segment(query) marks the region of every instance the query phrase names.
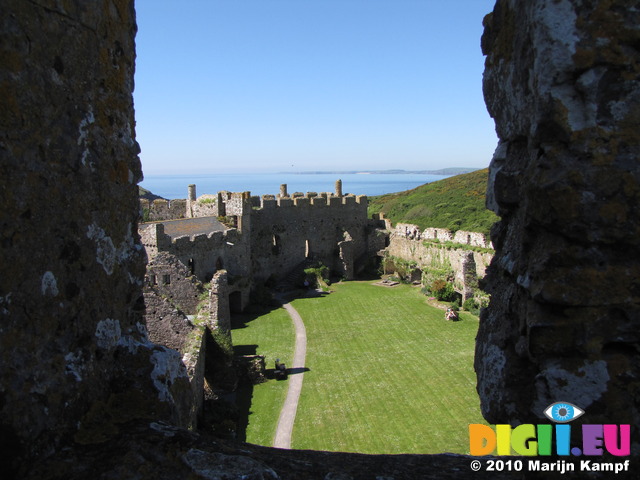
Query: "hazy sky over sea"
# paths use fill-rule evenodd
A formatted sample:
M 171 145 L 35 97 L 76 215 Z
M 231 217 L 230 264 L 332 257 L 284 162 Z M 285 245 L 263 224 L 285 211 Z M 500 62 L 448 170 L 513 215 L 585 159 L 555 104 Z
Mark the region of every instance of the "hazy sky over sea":
M 484 58 L 480 48 L 483 16 L 494 8 L 492 0 L 136 0 L 138 28 L 135 87 L 136 129 L 144 171 L 148 174 L 176 173 L 257 172 L 328 170 L 435 169 L 452 166 L 487 167 L 497 143 L 493 121 L 486 112 L 481 89 Z

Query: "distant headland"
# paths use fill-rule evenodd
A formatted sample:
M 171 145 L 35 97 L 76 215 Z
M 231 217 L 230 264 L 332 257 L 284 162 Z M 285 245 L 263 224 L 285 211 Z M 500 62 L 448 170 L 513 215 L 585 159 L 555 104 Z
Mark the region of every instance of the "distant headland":
M 435 170 L 407 170 L 399 169 L 377 170 L 361 170 L 339 171 L 310 171 L 288 172 L 279 172 L 281 173 L 307 175 L 314 174 L 322 175 L 323 174 L 376 174 L 408 174 L 431 175 L 456 175 L 468 173 L 479 170 L 481 168 L 459 167 L 452 167 Z

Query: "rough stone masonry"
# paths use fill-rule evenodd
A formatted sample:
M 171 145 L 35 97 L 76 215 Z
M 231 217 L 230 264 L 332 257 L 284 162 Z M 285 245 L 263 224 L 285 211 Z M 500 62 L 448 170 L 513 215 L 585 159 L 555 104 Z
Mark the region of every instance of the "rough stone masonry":
M 587 412 L 578 422 L 640 425 L 640 106 L 640 7 L 637 1 L 498 0 L 494 12 L 486 17 L 482 46 L 485 55 L 484 93 L 488 109 L 496 124 L 499 143 L 490 167 L 488 206 L 502 218 L 491 231 L 496 252 L 484 286 L 492 296 L 490 307 L 482 314 L 475 359 L 483 415 L 491 423 L 538 423 L 546 407 L 557 400 L 575 403 Z M 632 435 L 637 448 L 639 439 L 637 427 Z
M 0 244 L 0 455 L 8 461 L 3 474 L 17 469 L 19 460 L 46 457 L 71 442 L 82 444 L 99 442 L 118 432 L 118 426 L 132 418 L 158 418 L 181 425 L 186 423 L 179 412 L 188 410 L 191 399 L 185 370 L 177 352 L 149 343 L 142 320 L 143 300 L 141 290 L 145 259 L 137 232 L 138 201 L 137 184 L 142 177 L 135 134 L 132 101 L 134 62 L 135 13 L 131 1 L 0 1 Z

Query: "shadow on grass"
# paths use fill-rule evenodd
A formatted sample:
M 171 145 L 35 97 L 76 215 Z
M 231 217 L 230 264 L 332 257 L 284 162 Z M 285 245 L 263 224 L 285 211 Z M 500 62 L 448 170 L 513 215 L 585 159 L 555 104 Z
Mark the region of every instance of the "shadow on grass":
M 236 439 L 245 443 L 250 417 L 253 413 L 251 410 L 254 386 L 247 378 L 242 378 L 238 384 L 237 388 L 233 395 L 235 406 L 237 410 L 236 433 Z M 231 331 L 246 328 L 253 321 L 269 313 L 282 307 L 283 302 L 275 298 L 266 305 L 250 305 L 246 311 L 241 313 L 233 313 L 231 317 Z M 296 290 L 279 295 L 285 302 L 297 298 L 309 296 L 323 297 L 329 293 L 312 290 Z M 259 344 L 249 344 L 247 345 L 233 345 L 233 352 L 236 357 L 257 355 Z M 287 369 L 287 375 L 294 375 L 310 371 L 307 367 Z M 265 369 L 265 376 L 268 381 L 276 379 L 275 369 Z
M 310 369 L 306 367 L 295 367 L 297 368 L 293 368 L 287 369 L 287 374 L 290 375 L 294 375 L 303 373 L 311 371 L 310 370 Z
M 287 368 L 286 371 L 287 376 L 299 374 L 311 371 L 308 367 L 297 367 L 295 368 Z M 265 377 L 269 380 L 275 379 L 278 380 L 282 380 L 285 379 L 276 375 L 277 369 L 265 369 Z
M 239 356 L 256 355 L 257 351 L 258 345 L 254 344 L 250 345 L 235 345 L 233 346 L 234 356 Z
M 257 306 L 258 305 L 250 305 L 243 313 L 232 313 L 230 322 L 232 330 L 246 328 L 249 323 L 266 314 L 281 307 L 281 304 L 275 298 L 270 304 Z

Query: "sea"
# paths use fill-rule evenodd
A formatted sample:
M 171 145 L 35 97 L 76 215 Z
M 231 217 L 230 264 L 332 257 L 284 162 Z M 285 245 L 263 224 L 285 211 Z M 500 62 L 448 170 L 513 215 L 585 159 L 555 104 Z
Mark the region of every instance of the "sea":
M 296 192 L 334 192 L 335 180 L 342 180 L 342 194 L 349 194 L 373 196 L 409 190 L 424 184 L 447 178 L 450 175 L 404 174 L 372 173 L 290 173 L 230 174 L 161 175 L 146 175 L 140 185 L 158 196 L 168 199 L 187 198 L 188 184 L 196 184 L 196 195 L 211 194 L 221 191 L 239 192 L 250 191 L 252 195 L 279 194 L 281 184 L 287 184 L 287 191 L 290 195 Z

